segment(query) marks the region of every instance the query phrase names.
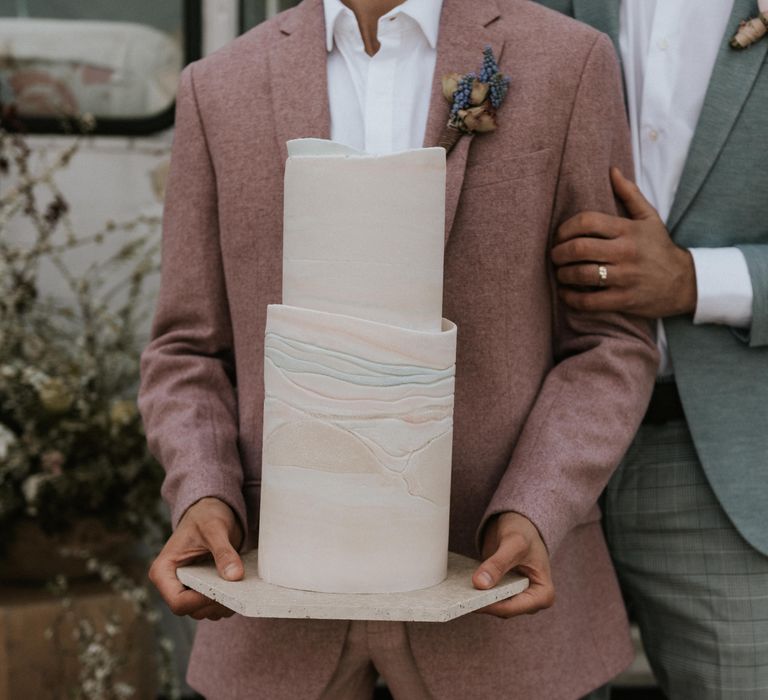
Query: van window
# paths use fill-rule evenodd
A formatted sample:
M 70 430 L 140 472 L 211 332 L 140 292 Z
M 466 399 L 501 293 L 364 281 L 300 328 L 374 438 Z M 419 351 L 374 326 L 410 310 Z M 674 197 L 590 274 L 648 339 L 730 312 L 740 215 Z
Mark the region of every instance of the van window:
M 200 55 L 200 0 L 49 0 L 0 0 L 0 103 L 12 106 L 22 123 L 32 132 L 60 131 L 77 116 L 89 115 L 95 119 L 96 133 L 137 134 L 155 131 L 172 125 L 176 86 L 182 66 Z

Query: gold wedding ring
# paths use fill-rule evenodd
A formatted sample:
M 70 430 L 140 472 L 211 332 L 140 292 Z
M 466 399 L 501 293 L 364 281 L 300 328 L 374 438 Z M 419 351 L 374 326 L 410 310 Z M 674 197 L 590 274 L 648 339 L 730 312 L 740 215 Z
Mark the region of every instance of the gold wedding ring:
M 608 275 L 608 271 L 607 266 L 603 265 L 597 265 L 598 281 L 598 287 L 605 287 L 607 284 Z

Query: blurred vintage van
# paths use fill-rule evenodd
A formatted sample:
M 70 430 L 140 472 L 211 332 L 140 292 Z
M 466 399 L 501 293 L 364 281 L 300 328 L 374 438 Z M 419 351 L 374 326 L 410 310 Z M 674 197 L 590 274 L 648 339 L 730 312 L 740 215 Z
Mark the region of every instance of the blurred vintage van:
M 24 132 L 35 157 L 45 160 L 68 145 L 81 126 L 70 118 L 76 115 L 95 125 L 67 167 L 56 174 L 56 182 L 67 202 L 74 228 L 83 235 L 98 231 L 107 222 L 127 221 L 141 215 L 156 217 L 161 214 L 163 191 L 173 133 L 175 90 L 183 66 L 215 50 L 258 23 L 297 2 L 292 0 L 131 0 L 0 0 L 0 104 L 14 108 L 13 123 Z M 53 275 L 42 285 L 53 294 L 65 293 L 63 285 Z M 88 265 L 87 249 L 78 264 Z

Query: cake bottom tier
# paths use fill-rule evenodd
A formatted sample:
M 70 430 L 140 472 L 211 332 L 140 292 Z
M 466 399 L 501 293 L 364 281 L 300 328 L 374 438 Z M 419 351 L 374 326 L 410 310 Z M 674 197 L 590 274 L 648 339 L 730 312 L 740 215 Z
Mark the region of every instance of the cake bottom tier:
M 259 576 L 270 583 L 305 590 L 336 593 L 377 593 L 410 591 L 437 585 L 445 578 L 447 569 L 449 509 L 426 500 L 415 498 L 397 484 L 372 474 L 337 474 L 299 468 L 281 467 L 267 471 L 262 483 L 262 526 L 268 529 L 270 535 L 261 539 L 258 557 Z
M 403 592 L 437 585 L 446 577 L 448 539 L 456 327 L 447 321 L 439 333 L 418 332 L 341 315 L 273 305 L 268 312 L 265 352 L 264 435 L 259 543 L 259 576 L 269 583 L 304 590 L 334 593 L 370 593 Z

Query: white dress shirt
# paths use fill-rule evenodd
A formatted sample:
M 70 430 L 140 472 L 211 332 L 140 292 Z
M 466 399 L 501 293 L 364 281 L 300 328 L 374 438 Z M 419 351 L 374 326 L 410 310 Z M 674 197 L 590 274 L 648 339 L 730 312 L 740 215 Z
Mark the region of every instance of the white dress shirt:
M 324 0 L 325 25 L 328 55 L 327 70 L 332 140 L 374 154 L 383 154 L 421 147 L 424 138 L 437 53 L 436 49 L 442 0 L 406 0 L 379 19 L 377 33 L 381 49 L 373 56 L 367 56 L 355 14 L 339 0 Z
M 664 221 L 671 210 L 717 56 L 727 27 L 733 4 L 732 0 L 622 0 L 620 20 L 620 49 L 623 61 L 637 183 Z M 693 323 L 719 323 L 744 328 L 751 324 L 753 291 L 744 255 L 736 248 L 691 248 L 697 280 L 697 304 Z M 657 340 L 663 356 L 659 374 L 672 374 L 663 324 L 659 322 Z

